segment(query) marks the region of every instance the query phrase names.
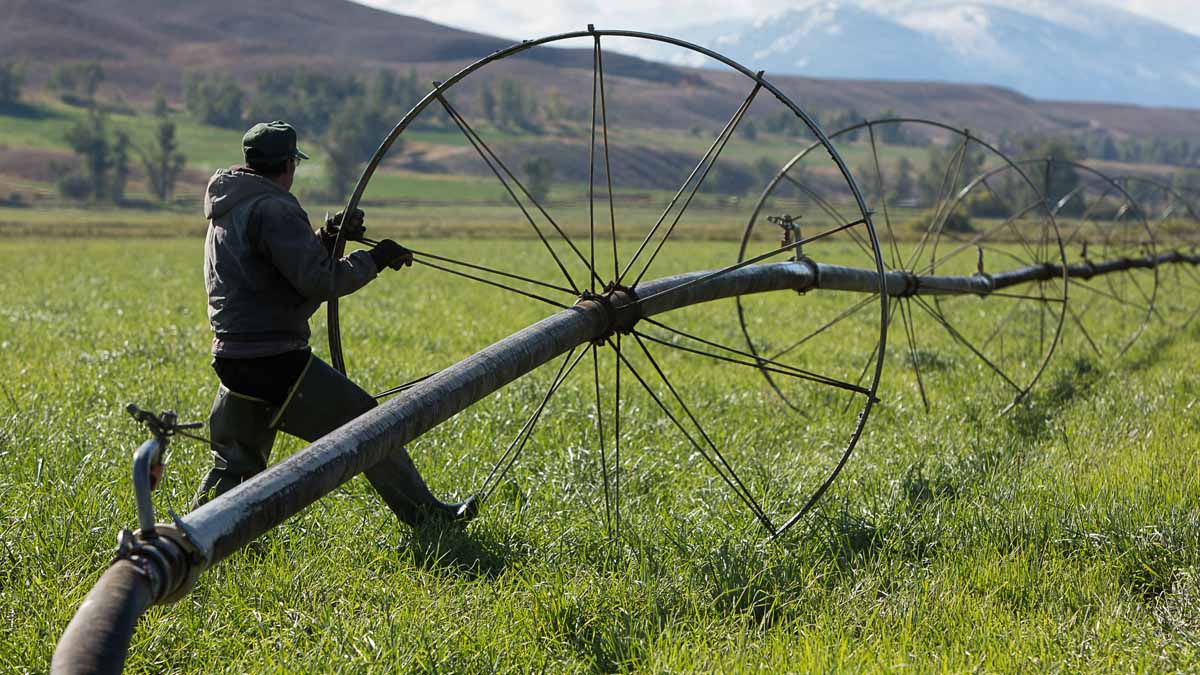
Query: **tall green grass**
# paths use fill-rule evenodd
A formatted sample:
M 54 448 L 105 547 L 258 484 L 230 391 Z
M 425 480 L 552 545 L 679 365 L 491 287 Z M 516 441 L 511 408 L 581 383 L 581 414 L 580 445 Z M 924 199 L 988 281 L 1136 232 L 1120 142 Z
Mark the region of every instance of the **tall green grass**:
M 1200 438 L 1197 324 L 1180 331 L 1156 322 L 1121 362 L 1103 362 L 1072 342 L 1061 349 L 1031 400 L 1007 415 L 986 370 L 930 325 L 919 326 L 930 354 L 943 362 L 932 413 L 924 414 L 903 351 L 888 351 L 879 403 L 854 458 L 819 507 L 780 541 L 771 543 L 690 446 L 675 432 L 626 370 L 622 376 L 622 531 L 614 540 L 606 527 L 589 358 L 553 400 L 524 457 L 467 532 L 406 529 L 358 478 L 207 573 L 181 603 L 151 610 L 136 634 L 128 672 L 894 672 L 1190 672 L 1200 663 L 1200 479 L 1194 454 Z M 130 453 L 146 435 L 121 410 L 125 403 L 178 410 L 183 420 L 203 419 L 213 392 L 198 239 L 28 239 L 0 242 L 0 611 L 0 671 L 44 673 L 57 636 L 112 555 L 117 531 L 136 522 L 129 477 Z M 417 267 L 386 276 L 344 303 L 349 365 L 357 379 L 373 390 L 440 368 L 545 315 L 551 309 Z M 856 413 L 837 395 L 812 396 L 801 415 L 781 405 L 753 371 L 650 347 L 733 462 L 776 514 L 825 474 Z M 436 490 L 451 498 L 468 493 L 527 416 L 553 374 L 544 367 L 413 443 L 411 451 Z M 409 239 L 414 247 L 463 258 L 473 255 L 550 279 L 556 270 L 529 240 Z M 781 340 L 842 301 L 817 292 L 756 299 L 753 316 L 764 333 Z M 205 447 L 181 440 L 173 445 L 157 508 L 183 511 L 209 460 Z M 695 242 L 669 247 L 651 275 L 720 265 L 735 258 L 733 244 Z M 879 327 L 866 317 L 842 331 L 810 365 L 848 369 L 872 343 Z M 673 323 L 734 345 L 740 337 L 730 303 L 679 313 Z M 612 356 L 600 361 L 606 415 L 613 405 Z M 641 373 L 653 373 L 626 338 L 622 344 Z M 276 460 L 299 450 L 300 442 L 279 443 Z

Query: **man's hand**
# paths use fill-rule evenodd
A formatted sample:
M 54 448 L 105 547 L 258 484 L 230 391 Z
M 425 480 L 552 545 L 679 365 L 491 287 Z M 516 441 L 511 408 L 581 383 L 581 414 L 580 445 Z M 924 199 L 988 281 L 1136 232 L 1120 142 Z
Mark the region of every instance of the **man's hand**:
M 347 220 L 344 211 L 340 211 L 336 214 L 327 218 L 323 229 L 327 237 L 335 239 L 340 231 L 344 240 L 349 241 L 360 241 L 365 236 L 366 230 L 364 223 L 365 215 L 362 210 L 356 208 Z
M 369 252 L 379 270 L 389 267 L 395 270 L 399 270 L 405 266 L 411 266 L 413 261 L 413 253 L 409 250 L 390 239 L 384 239 L 376 244 Z

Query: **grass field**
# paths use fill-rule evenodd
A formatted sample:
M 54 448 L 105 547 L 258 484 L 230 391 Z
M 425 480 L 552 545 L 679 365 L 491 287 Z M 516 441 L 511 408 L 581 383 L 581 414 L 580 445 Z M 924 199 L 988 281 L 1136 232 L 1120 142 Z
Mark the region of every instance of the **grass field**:
M 928 324 L 919 324 L 936 394 L 932 413 L 923 413 L 903 350 L 888 350 L 878 404 L 854 457 L 818 509 L 773 544 L 625 370 L 622 383 L 622 530 L 615 540 L 607 534 L 591 365 L 586 358 L 551 404 L 520 463 L 466 533 L 401 527 L 363 481 L 357 479 L 204 575 L 190 597 L 148 613 L 135 637 L 127 672 L 235 673 L 248 672 L 1194 672 L 1200 669 L 1200 415 L 1200 322 L 1180 331 L 1159 322 L 1118 362 L 1104 362 L 1067 339 L 1029 402 L 1001 417 L 1004 398 L 983 367 Z M 55 641 L 112 554 L 117 530 L 135 524 L 129 457 L 145 435 L 121 410 L 126 403 L 178 410 L 185 421 L 204 418 L 216 383 L 210 368 L 198 238 L 26 238 L 0 240 L 0 504 L 0 672 L 44 673 Z M 651 349 L 773 516 L 785 514 L 831 468 L 856 416 L 842 392 L 812 394 L 799 415 L 782 404 L 752 371 L 653 345 Z M 344 303 L 349 365 L 356 378 L 373 391 L 449 364 L 552 311 L 546 307 L 417 267 L 382 279 Z M 528 415 L 553 373 L 548 365 L 415 442 L 411 452 L 437 491 L 458 498 L 470 492 Z M 846 299 L 819 292 L 758 297 L 747 303 L 758 334 L 780 341 L 837 310 Z M 408 239 L 413 247 L 456 257 L 482 256 L 551 279 L 555 269 L 529 240 Z M 879 333 L 868 312 L 804 356 L 803 364 L 838 374 L 852 373 Z M 157 508 L 184 511 L 209 459 L 202 445 L 182 440 L 173 446 Z M 692 241 L 669 247 L 650 276 L 729 263 L 737 255 L 733 243 Z M 740 339 L 731 304 L 681 311 L 671 323 L 733 345 Z M 613 405 L 612 356 L 599 359 L 606 416 Z M 275 460 L 301 448 L 291 439 L 276 445 Z M 320 314 L 313 323 L 317 352 L 324 354 Z M 653 373 L 625 340 L 634 368 Z

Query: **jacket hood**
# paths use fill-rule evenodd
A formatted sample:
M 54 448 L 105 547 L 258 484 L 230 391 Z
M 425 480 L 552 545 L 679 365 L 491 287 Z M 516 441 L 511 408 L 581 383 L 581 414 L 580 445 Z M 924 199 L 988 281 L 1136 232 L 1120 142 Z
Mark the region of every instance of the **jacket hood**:
M 228 169 L 221 169 L 216 171 L 208 183 L 204 200 L 204 213 L 207 220 L 219 218 L 247 199 L 268 194 L 295 200 L 291 193 L 263 176 L 239 167 Z

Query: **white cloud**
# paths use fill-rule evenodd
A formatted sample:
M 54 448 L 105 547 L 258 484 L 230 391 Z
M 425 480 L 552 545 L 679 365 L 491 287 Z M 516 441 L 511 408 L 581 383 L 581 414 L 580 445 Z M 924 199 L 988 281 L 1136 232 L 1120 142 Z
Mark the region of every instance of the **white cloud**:
M 457 27 L 516 40 L 584 29 L 589 22 L 606 29 L 620 28 L 651 31 L 672 32 L 693 24 L 710 23 L 723 19 L 757 19 L 808 3 L 794 0 L 763 0 L 730 2 L 718 0 L 694 0 L 684 3 L 673 0 L 565 0 L 539 3 L 522 0 L 493 0 L 487 3 L 469 0 L 356 0 L 365 4 Z M 1200 3 L 1193 0 L 1096 0 L 1106 4 L 1162 21 L 1177 28 L 1200 34 Z M 1059 3 L 1055 0 L 1007 0 L 1007 4 L 1052 11 Z M 939 4 L 946 4 L 946 0 L 910 0 L 904 4 L 917 7 Z M 862 4 L 879 4 L 880 0 L 868 0 Z M 888 0 L 882 4 L 896 6 L 896 0 Z
M 443 24 L 513 39 L 523 39 L 563 32 L 582 30 L 591 22 L 598 28 L 656 31 L 668 31 L 692 24 L 707 23 L 724 18 L 748 19 L 779 12 L 796 3 L 783 0 L 751 3 L 702 0 L 683 3 L 671 0 L 572 0 L 544 3 L 532 3 L 515 0 L 496 0 L 486 3 L 468 0 L 356 0 L 361 3 L 403 14 L 417 16 Z

